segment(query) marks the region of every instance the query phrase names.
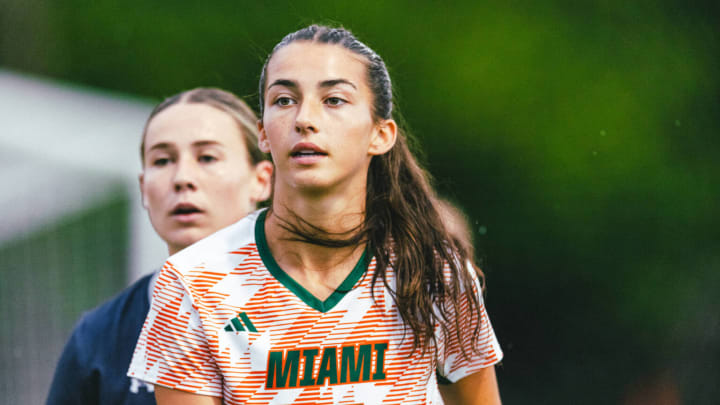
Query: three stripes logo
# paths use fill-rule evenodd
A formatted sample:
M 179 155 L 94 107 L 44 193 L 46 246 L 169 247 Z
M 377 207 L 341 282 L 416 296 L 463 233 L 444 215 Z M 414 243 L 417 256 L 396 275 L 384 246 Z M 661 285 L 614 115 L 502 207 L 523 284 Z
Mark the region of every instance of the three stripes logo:
M 258 331 L 250 320 L 245 312 L 240 312 L 237 316 L 233 318 L 225 325 L 224 330 L 230 332 L 258 332 Z

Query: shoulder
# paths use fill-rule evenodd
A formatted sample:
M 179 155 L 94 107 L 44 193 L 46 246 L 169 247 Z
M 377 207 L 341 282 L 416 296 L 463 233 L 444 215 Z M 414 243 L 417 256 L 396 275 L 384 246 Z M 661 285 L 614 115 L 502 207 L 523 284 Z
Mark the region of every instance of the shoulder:
M 78 322 L 74 332 L 84 334 L 91 334 L 96 331 L 105 331 L 107 326 L 113 326 L 118 324 L 119 320 L 123 317 L 131 316 L 136 312 L 144 317 L 144 312 L 146 313 L 149 306 L 148 291 L 150 281 L 155 272 L 144 276 L 129 286 L 113 297 L 101 304 L 97 307 L 85 313 Z
M 169 257 L 167 262 L 177 269 L 185 268 L 198 265 L 205 264 L 219 260 L 226 256 L 241 253 L 237 250 L 255 242 L 255 226 L 258 218 L 265 210 L 259 210 L 254 212 L 237 222 L 205 238 Z
M 209 236 L 168 258 L 159 276 L 153 297 L 156 298 L 158 289 L 164 290 L 171 289 L 179 296 L 189 293 L 194 301 L 202 297 L 215 285 L 232 273 L 234 269 L 250 257 L 256 256 L 258 252 L 255 236 L 256 225 L 263 225 L 258 219 L 264 216 L 264 210 L 258 210 L 239 221 Z
M 107 351 L 101 348 L 107 347 L 110 338 L 123 339 L 128 336 L 136 335 L 149 308 L 148 287 L 149 282 L 154 273 L 145 276 L 97 307 L 83 314 L 74 326 L 70 338 L 65 346 L 61 360 L 69 361 L 77 366 L 86 366 Z

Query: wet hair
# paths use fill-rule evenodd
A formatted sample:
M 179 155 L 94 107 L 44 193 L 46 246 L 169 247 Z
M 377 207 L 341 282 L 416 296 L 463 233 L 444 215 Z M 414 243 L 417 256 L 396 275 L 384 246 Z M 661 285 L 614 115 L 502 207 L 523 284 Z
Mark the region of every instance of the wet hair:
M 145 140 L 148 127 L 153 118 L 161 112 L 174 105 L 183 103 L 192 104 L 204 104 L 213 107 L 230 115 L 237 123 L 244 139 L 250 162 L 253 166 L 264 160 L 268 160 L 267 156 L 258 147 L 257 115 L 245 102 L 235 95 L 222 89 L 200 87 L 181 92 L 167 98 L 155 106 L 147 120 L 143 131 L 140 149 L 141 160 L 144 166 L 144 152 Z
M 380 277 L 389 290 L 403 320 L 412 332 L 414 349 L 437 351 L 435 336 L 436 323 L 440 325 L 447 337 L 451 330 L 462 344 L 462 353 L 466 356 L 478 350 L 480 328 L 486 320 L 482 320 L 475 279 L 482 280 L 482 273 L 474 268 L 467 268 L 473 259 L 472 245 L 465 232 L 451 232 L 445 224 L 439 200 L 431 184 L 431 177 L 418 163 L 409 146 L 413 141 L 409 133 L 400 128 L 395 145 L 385 154 L 372 157 L 368 172 L 364 221 L 356 228 L 344 233 L 331 233 L 308 222 L 290 211 L 291 218 L 278 218 L 282 227 L 292 234 L 292 240 L 330 247 L 342 247 L 367 243 L 368 252 L 376 258 L 376 269 L 372 281 L 374 286 Z M 367 82 L 373 95 L 372 116 L 376 123 L 393 118 L 393 93 L 389 73 L 381 57 L 346 29 L 313 25 L 287 35 L 276 45 L 264 64 L 259 83 L 259 94 L 261 117 L 263 113 L 267 66 L 278 50 L 294 42 L 308 42 L 340 46 L 364 58 L 367 69 Z M 462 340 L 469 334 L 461 333 L 473 320 L 477 321 L 470 335 L 470 343 Z M 469 308 L 461 308 L 459 298 L 463 293 L 468 295 Z M 387 277 L 389 267 L 395 276 L 396 286 L 393 290 Z M 461 318 L 461 314 L 475 319 Z

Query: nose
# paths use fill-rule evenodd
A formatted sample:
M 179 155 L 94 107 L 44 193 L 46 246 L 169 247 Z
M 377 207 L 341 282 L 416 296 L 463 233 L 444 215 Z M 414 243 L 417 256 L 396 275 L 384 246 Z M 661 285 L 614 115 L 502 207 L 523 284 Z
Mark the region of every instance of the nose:
M 318 109 L 320 107 L 309 101 L 305 101 L 300 104 L 295 121 L 295 130 L 300 134 L 318 133 L 317 120 Z
M 187 158 L 178 159 L 173 179 L 173 186 L 175 191 L 179 192 L 187 190 L 193 191 L 197 190 L 197 183 L 195 178 L 193 161 Z

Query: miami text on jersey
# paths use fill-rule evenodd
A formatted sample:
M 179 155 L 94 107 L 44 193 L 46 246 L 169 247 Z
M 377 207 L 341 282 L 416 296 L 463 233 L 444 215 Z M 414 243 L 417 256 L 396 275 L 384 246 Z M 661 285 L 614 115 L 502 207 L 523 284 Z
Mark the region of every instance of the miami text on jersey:
M 269 351 L 266 379 L 266 388 L 287 388 L 332 385 L 386 380 L 386 374 L 384 368 L 385 352 L 388 347 L 388 341 L 354 344 L 341 346 L 315 347 L 292 350 Z M 372 364 L 374 359 L 374 368 Z

